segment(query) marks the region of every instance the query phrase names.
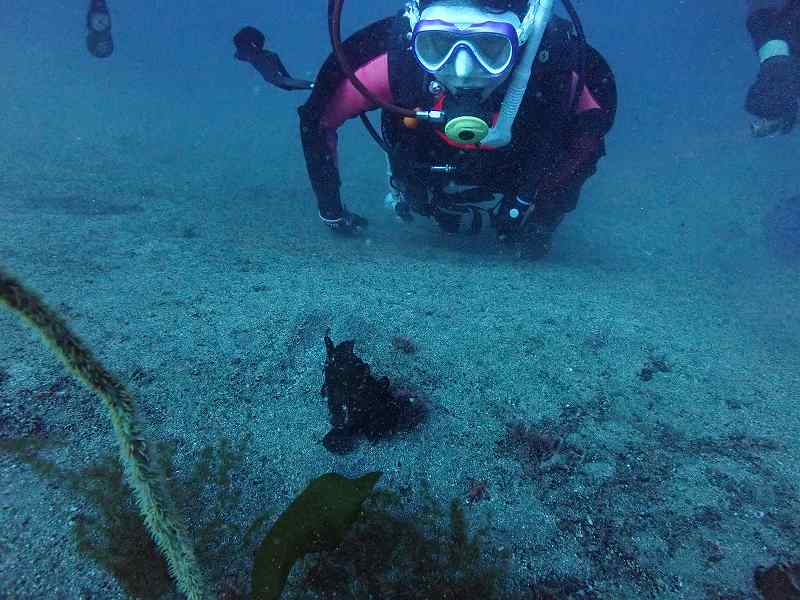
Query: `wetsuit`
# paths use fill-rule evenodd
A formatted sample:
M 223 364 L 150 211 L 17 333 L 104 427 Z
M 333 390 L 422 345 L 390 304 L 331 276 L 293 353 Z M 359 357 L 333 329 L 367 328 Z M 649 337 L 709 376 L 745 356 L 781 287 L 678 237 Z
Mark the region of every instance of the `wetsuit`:
M 800 0 L 749 0 L 747 26 L 761 62 L 758 78 L 749 91 L 746 100 L 746 109 L 752 114 L 767 119 L 781 120 L 784 124 L 783 131 L 788 132 L 796 122 L 800 95 Z
M 502 193 L 504 206 L 523 198 L 535 204 L 532 221 L 553 230 L 565 213 L 575 208 L 582 183 L 595 172 L 596 164 L 605 151 L 603 138 L 613 124 L 616 107 L 616 89 L 613 76 L 605 60 L 592 48 L 585 49 L 586 67 L 582 89 L 577 91 L 579 47 L 569 22 L 554 18 L 541 45 L 534 70 L 512 131 L 512 143 L 503 148 L 491 149 L 453 143 L 442 135 L 441 126 L 425 122 L 408 122 L 386 110 L 382 116 L 383 135 L 388 146 L 394 186 L 400 190 L 414 212 L 434 217 L 447 232 L 456 230 L 461 205 L 491 199 L 491 194 Z M 337 128 L 346 120 L 376 107 L 353 87 L 331 56 L 322 67 L 309 100 L 299 110 L 306 163 L 322 219 L 340 219 L 345 210 L 340 196 L 340 180 L 337 162 Z M 399 16 L 380 21 L 351 36 L 343 46 L 358 77 L 382 100 L 408 107 L 431 108 L 442 107 L 448 115 L 454 101 L 418 66 L 408 43 L 410 27 L 406 19 Z M 491 121 L 499 110 L 508 85 L 503 84 L 478 106 Z

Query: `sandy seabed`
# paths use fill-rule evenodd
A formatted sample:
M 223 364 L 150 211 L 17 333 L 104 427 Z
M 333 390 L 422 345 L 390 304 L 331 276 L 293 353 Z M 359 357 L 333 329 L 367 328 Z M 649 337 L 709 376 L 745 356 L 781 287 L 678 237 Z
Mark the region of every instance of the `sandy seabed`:
M 317 222 L 299 151 L 287 127 L 288 150 L 267 145 L 244 160 L 213 144 L 177 149 L 124 133 L 93 144 L 78 140 L 45 159 L 9 151 L 0 181 L 0 261 L 53 305 L 136 394 L 149 437 L 176 444 L 176 469 L 188 470 L 204 445 L 249 438 L 248 449 L 233 483 L 244 492 L 240 512 L 229 517 L 244 524 L 267 508 L 274 518 L 312 477 L 333 470 L 350 476 L 381 469 L 381 486 L 413 497 L 423 482 L 443 505 L 455 496 L 465 499 L 473 481 L 486 482 L 486 497 L 465 507 L 470 523 L 488 525 L 485 552 L 510 551 L 508 588 L 519 592 L 544 579 L 572 578 L 600 598 L 750 598 L 753 568 L 798 556 L 798 399 L 800 358 L 797 268 L 768 256 L 759 222 L 775 194 L 792 194 L 791 183 L 777 183 L 756 166 L 765 147 L 712 151 L 706 138 L 661 144 L 657 158 L 642 159 L 643 149 L 614 144 L 578 209 L 559 230 L 552 255 L 540 263 L 521 262 L 497 248 L 492 235 L 447 237 L 423 219 L 403 226 L 383 209 L 382 160 L 361 136 L 342 152 L 349 205 L 371 219 L 369 230 L 357 239 L 336 238 Z M 0 561 L 1 598 L 122 598 L 116 580 L 78 554 L 71 530 L 77 516 L 91 509 L 84 497 L 45 479 L 7 453 L 0 456 L 0 498 L 3 514 Z M 97 400 L 71 380 L 57 361 L 16 318 L 0 315 L 0 437 L 60 438 L 46 458 L 63 468 L 78 469 L 115 452 L 109 424 Z M 338 340 L 351 339 L 373 371 L 417 390 L 431 402 L 430 420 L 415 430 L 337 457 L 322 447 L 329 417 L 321 394 L 324 333 Z M 500 448 L 509 423 L 520 420 L 560 438 L 553 469 L 532 467 Z M 410 337 L 417 351 L 407 354 L 392 347 L 393 336 Z M 230 571 L 248 569 L 248 557 L 231 558 Z

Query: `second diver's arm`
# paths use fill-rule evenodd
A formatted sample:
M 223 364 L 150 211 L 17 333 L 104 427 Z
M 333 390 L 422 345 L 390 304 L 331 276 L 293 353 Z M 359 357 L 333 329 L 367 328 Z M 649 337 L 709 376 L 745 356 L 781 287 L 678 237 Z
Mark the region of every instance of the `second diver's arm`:
M 788 0 L 783 7 L 771 5 L 767 7 L 753 5 L 754 10 L 748 15 L 747 26 L 759 59 L 759 71 L 756 80 L 748 91 L 744 105 L 748 112 L 760 119 L 753 124 L 753 133 L 757 137 L 780 131 L 786 134 L 791 130 L 797 119 L 800 90 L 800 60 L 798 56 L 800 41 L 800 0 Z
M 800 1 L 787 1 L 785 5 L 772 3 L 752 4 L 752 10 L 748 13 L 747 27 L 761 63 L 777 56 L 789 56 L 798 50 L 793 47 L 798 41 L 800 23 L 796 22 L 800 15 Z

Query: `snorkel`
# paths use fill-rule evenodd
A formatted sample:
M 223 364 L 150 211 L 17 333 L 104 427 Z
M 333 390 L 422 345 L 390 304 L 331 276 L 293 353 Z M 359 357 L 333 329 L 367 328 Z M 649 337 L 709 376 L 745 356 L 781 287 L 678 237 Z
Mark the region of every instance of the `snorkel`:
M 532 3 L 530 8 L 522 23 L 522 35 L 520 41 L 524 44 L 522 56 L 511 75 L 511 80 L 501 106 L 497 121 L 481 143 L 485 146 L 496 148 L 508 145 L 512 138 L 512 127 L 514 123 L 533 72 L 533 67 L 546 29 L 552 15 L 553 5 L 553 0 L 539 0 Z
M 521 57 L 510 76 L 509 86 L 503 101 L 497 122 L 480 142 L 482 146 L 497 148 L 508 145 L 512 138 L 512 128 L 519 110 L 532 74 L 535 62 L 544 34 L 552 16 L 554 0 L 531 0 L 528 11 L 523 19 L 520 40 L 524 45 Z M 351 66 L 342 46 L 341 35 L 341 16 L 345 0 L 328 0 L 329 33 L 334 54 L 342 71 L 356 89 L 377 106 L 406 118 L 423 120 L 442 123 L 447 121 L 444 112 L 436 110 L 426 111 L 413 110 L 383 101 L 370 91 L 358 78 Z M 413 30 L 421 16 L 419 4 L 419 0 L 410 0 L 406 5 L 404 15 Z M 570 0 L 561 0 L 574 24 L 582 48 L 586 41 L 580 21 Z M 578 83 L 576 90 L 582 89 L 584 62 L 582 54 L 579 59 Z

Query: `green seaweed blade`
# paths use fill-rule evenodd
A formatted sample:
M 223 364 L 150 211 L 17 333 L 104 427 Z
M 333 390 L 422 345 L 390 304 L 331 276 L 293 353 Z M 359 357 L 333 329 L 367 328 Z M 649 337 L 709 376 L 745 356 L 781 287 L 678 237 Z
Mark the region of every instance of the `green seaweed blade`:
M 306 554 L 334 548 L 341 543 L 347 531 L 359 517 L 362 505 L 381 476 L 381 472 L 373 472 L 356 479 L 350 479 L 334 473 L 323 475 L 311 481 L 302 493 L 295 499 L 278 519 L 262 542 L 256 554 L 252 577 L 252 594 L 254 600 L 279 600 L 290 571 L 295 562 Z

